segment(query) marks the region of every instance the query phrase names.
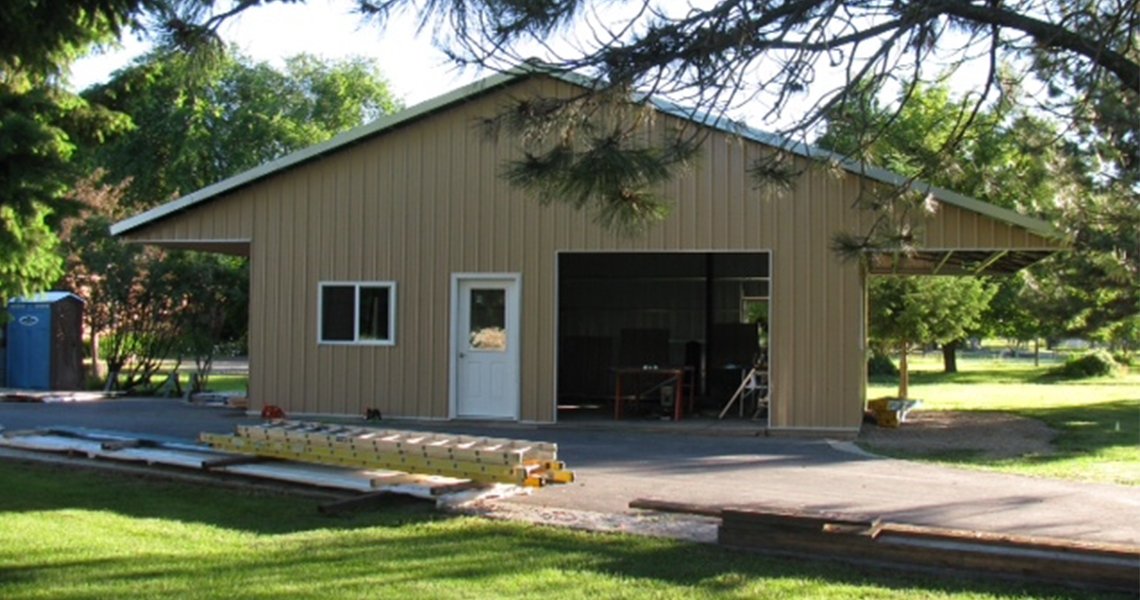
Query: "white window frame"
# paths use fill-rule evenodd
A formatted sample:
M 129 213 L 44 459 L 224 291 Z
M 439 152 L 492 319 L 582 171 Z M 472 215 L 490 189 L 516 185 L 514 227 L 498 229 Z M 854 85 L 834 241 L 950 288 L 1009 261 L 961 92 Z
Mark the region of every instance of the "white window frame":
M 317 300 L 317 337 L 318 345 L 384 346 L 396 346 L 396 325 L 397 285 L 396 281 L 322 281 L 318 283 Z M 324 319 L 323 302 L 323 292 L 325 287 L 354 287 L 353 316 L 353 340 L 324 340 L 323 323 Z M 389 335 L 387 340 L 359 340 L 360 312 L 360 296 L 362 288 L 387 288 L 389 293 L 389 309 L 388 313 Z
M 752 323 L 747 319 L 748 315 L 748 308 L 749 304 L 762 302 L 768 304 L 768 318 L 770 322 L 771 305 L 770 298 L 768 295 L 762 296 L 746 296 L 742 295 L 740 298 L 740 315 L 739 317 L 740 323 L 745 324 Z

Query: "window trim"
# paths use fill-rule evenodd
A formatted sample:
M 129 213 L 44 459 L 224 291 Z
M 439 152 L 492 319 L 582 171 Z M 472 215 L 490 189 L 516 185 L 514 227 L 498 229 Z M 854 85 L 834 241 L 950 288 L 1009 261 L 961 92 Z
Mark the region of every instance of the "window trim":
M 396 338 L 397 283 L 392 280 L 372 280 L 358 281 L 319 281 L 317 293 L 317 345 L 342 346 L 396 346 Z M 353 340 L 325 340 L 323 328 L 324 322 L 324 287 L 353 287 Z M 362 288 L 387 288 L 389 297 L 388 316 L 389 334 L 387 339 L 379 340 L 359 340 L 360 314 L 360 300 Z

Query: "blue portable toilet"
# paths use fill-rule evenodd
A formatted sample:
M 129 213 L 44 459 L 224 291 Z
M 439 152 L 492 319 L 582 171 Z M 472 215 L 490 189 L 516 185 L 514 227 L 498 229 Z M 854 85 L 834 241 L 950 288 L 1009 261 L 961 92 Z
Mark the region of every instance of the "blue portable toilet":
M 46 292 L 32 297 L 12 299 L 8 304 L 7 341 L 7 387 L 36 390 L 78 390 L 84 387 L 82 356 L 82 313 L 84 300 L 68 292 Z

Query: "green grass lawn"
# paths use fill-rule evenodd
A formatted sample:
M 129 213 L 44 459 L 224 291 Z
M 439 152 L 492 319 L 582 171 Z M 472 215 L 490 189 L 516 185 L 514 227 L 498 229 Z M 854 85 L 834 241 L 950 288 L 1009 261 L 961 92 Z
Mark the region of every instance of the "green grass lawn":
M 959 374 L 943 374 L 940 357 L 929 356 L 912 361 L 911 398 L 922 400 L 922 410 L 991 411 L 1010 413 L 1043 421 L 1058 433 L 1048 454 L 997 460 L 969 453 L 921 454 L 890 453 L 895 456 L 1046 477 L 1140 485 L 1140 370 L 1134 368 L 1130 373 L 1116 377 L 1073 381 L 1049 380 L 1046 366 L 1035 368 L 1024 362 L 959 359 Z M 897 378 L 874 379 L 868 389 L 868 399 L 897 394 Z
M 594 534 L 438 514 L 420 504 L 399 503 L 376 511 L 339 518 L 320 516 L 313 500 L 38 466 L 0 462 L 0 598 L 287 598 L 491 598 L 514 597 L 571 598 L 680 598 L 703 597 L 768 598 L 1090 598 L 1089 592 L 923 575 L 889 575 L 835 564 L 766 558 L 712 547 L 630 536 Z
M 248 375 L 215 374 L 210 376 L 208 382 L 208 388 L 211 392 L 220 393 L 247 393 L 248 389 Z M 188 385 L 188 376 L 186 382 Z

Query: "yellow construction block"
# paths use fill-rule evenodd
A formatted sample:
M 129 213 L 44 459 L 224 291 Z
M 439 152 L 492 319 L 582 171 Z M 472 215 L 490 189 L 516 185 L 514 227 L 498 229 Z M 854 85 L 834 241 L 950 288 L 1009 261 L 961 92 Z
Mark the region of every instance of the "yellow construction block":
M 571 483 L 574 481 L 574 473 L 571 471 L 557 470 L 559 471 L 551 471 L 547 473 L 546 480 L 551 483 L 558 483 L 562 484 Z
M 867 407 L 874 417 L 878 426 L 888 428 L 898 428 L 906 419 L 907 413 L 921 405 L 918 401 L 892 398 L 881 398 L 867 402 Z

